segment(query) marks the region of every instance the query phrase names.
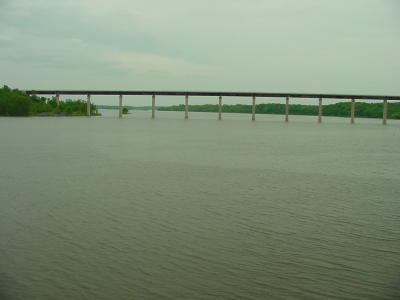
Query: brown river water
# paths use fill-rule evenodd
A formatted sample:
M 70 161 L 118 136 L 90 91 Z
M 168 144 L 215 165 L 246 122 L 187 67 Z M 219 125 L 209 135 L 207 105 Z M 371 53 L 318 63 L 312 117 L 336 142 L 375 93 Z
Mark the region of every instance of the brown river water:
M 0 299 L 310 299 L 400 299 L 400 121 L 390 120 L 386 127 L 377 119 L 357 119 L 353 126 L 344 118 L 324 118 L 322 124 L 317 124 L 316 117 L 291 116 L 289 123 L 283 122 L 283 116 L 257 114 L 257 121 L 251 122 L 246 114 L 225 114 L 220 122 L 213 113 L 191 113 L 185 122 L 182 112 L 157 112 L 157 120 L 150 120 L 148 111 L 135 111 L 119 121 L 115 111 L 105 111 L 103 117 L 62 117 L 0 118 Z

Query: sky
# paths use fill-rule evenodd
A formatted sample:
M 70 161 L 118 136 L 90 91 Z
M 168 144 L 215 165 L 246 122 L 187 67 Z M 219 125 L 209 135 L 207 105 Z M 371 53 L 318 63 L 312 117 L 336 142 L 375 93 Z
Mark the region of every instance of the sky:
M 94 89 L 121 90 L 179 90 L 224 91 L 287 92 L 400 95 L 400 0 L 201 0 L 113 0 L 0 0 L 0 84 L 21 89 Z M 128 100 L 130 105 L 150 105 L 150 99 L 137 96 Z M 117 97 L 95 97 L 94 103 L 115 105 Z M 161 100 L 168 105 L 184 101 L 175 97 Z

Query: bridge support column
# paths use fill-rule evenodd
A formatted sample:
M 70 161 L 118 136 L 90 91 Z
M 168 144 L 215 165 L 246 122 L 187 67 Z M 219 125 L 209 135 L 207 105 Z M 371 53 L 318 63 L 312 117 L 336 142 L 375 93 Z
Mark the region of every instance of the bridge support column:
M 321 123 L 322 121 L 322 114 L 323 110 L 322 103 L 322 98 L 319 98 L 318 113 L 318 123 Z
M 188 95 L 185 95 L 185 119 L 188 119 Z
M 285 122 L 288 122 L 289 120 L 289 97 L 286 97 L 285 110 Z
M 155 95 L 152 95 L 152 111 L 151 118 L 154 119 L 155 119 Z
M 222 96 L 219 96 L 218 112 L 218 119 L 221 120 L 222 120 Z
M 383 125 L 386 125 L 387 123 L 387 117 L 388 107 L 387 100 L 384 100 L 383 103 Z
M 255 102 L 256 104 L 256 98 L 254 95 L 252 98 L 252 121 L 255 121 L 256 105 Z
M 355 99 L 351 99 L 351 124 L 354 124 L 355 112 Z
M 87 116 L 90 117 L 91 115 L 91 103 L 90 99 L 91 95 L 89 93 L 87 96 Z
M 119 100 L 118 113 L 118 117 L 121 118 L 122 118 L 122 105 L 123 95 L 121 95 L 123 94 L 119 95 Z
M 58 107 L 60 103 L 60 95 L 58 94 L 56 94 L 56 103 Z

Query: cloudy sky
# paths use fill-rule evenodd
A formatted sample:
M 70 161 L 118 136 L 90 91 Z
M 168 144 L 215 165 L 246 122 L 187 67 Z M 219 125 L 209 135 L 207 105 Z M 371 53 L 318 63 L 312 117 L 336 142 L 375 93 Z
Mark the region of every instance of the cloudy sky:
M 240 91 L 346 93 L 400 95 L 400 0 L 394 0 L 167 0 L 0 0 L 0 83 L 23 89 L 46 89 L 211 90 Z M 136 104 L 149 104 L 142 98 Z M 109 99 L 101 98 L 100 103 L 106 103 Z

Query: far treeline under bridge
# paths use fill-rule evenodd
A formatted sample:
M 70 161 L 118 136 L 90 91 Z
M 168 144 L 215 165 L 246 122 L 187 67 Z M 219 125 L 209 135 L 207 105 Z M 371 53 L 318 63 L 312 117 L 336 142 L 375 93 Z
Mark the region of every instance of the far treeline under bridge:
M 318 99 L 318 122 L 322 122 L 323 108 L 322 101 L 325 99 L 346 100 L 351 101 L 350 121 L 353 125 L 355 117 L 355 110 L 356 100 L 371 100 L 383 102 L 382 119 L 382 124 L 387 125 L 388 105 L 388 101 L 400 101 L 400 96 L 370 95 L 334 94 L 320 94 L 298 93 L 276 93 L 232 92 L 214 92 L 192 91 L 121 91 L 99 90 L 26 90 L 27 95 L 54 95 L 58 104 L 60 100 L 60 95 L 86 95 L 87 99 L 87 115 L 90 116 L 90 108 L 91 96 L 100 95 L 114 95 L 119 96 L 118 108 L 119 114 L 119 118 L 122 118 L 123 98 L 124 95 L 147 95 L 152 97 L 151 106 L 151 118 L 155 119 L 156 101 L 156 96 L 180 96 L 184 97 L 184 118 L 188 120 L 189 106 L 189 97 L 196 96 L 218 97 L 218 119 L 222 120 L 222 101 L 223 97 L 247 97 L 251 98 L 252 102 L 251 120 L 255 121 L 256 111 L 256 98 L 283 98 L 286 100 L 285 105 L 285 121 L 289 122 L 289 100 L 292 98 L 311 99 L 313 98 Z

